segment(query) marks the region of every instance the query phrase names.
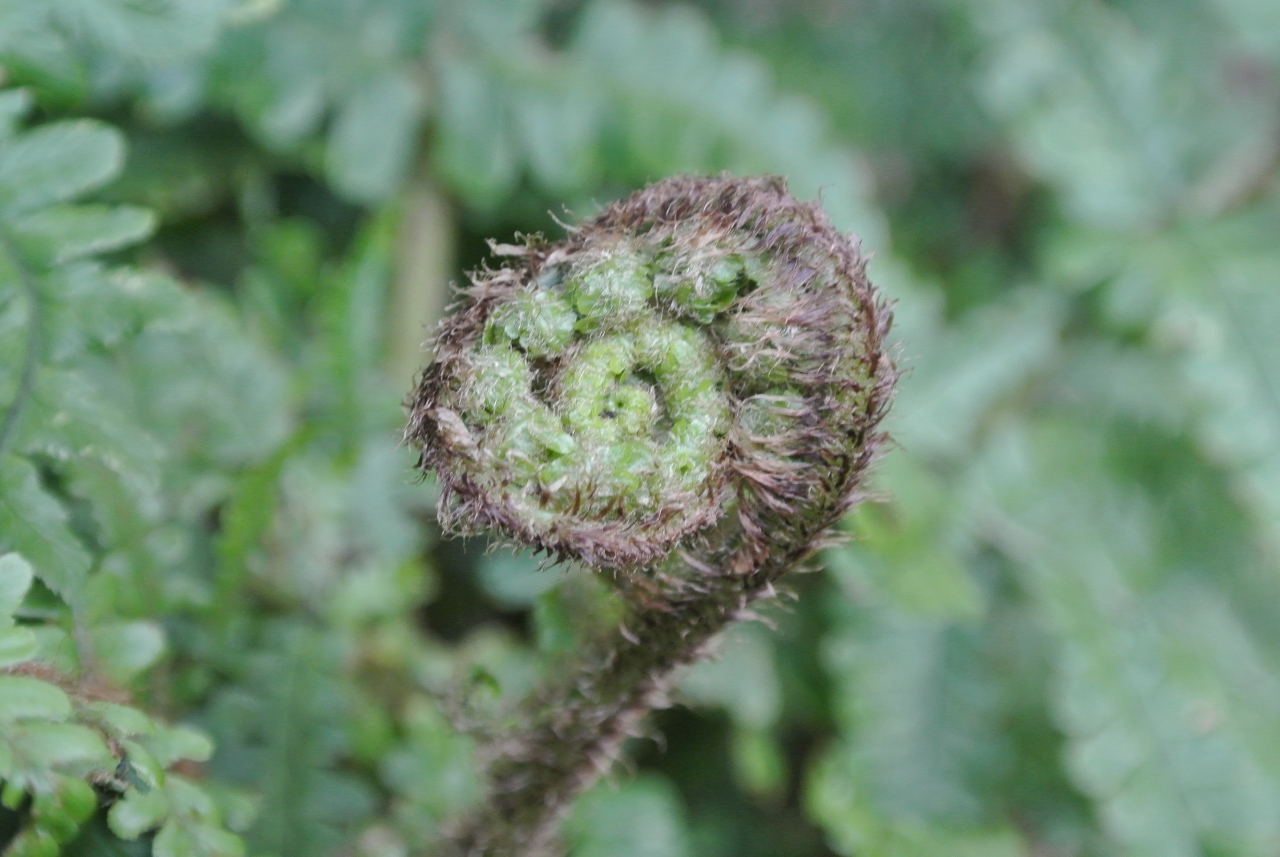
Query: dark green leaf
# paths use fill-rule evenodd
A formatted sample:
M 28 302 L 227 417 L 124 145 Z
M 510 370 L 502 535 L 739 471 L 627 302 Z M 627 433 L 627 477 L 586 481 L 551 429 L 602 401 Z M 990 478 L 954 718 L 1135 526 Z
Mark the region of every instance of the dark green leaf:
M 33 572 L 30 565 L 20 554 L 14 553 L 0 554 L 0 626 L 5 625 L 4 618 L 11 617 L 22 603 L 32 582 Z
M 38 578 L 73 605 L 78 601 L 90 560 L 83 546 L 67 526 L 67 515 L 61 504 L 42 488 L 35 469 L 25 460 L 13 455 L 0 457 L 0 549 L 20 552 L 30 561 Z
M 404 180 L 411 162 L 420 118 L 422 97 L 417 86 L 403 74 L 388 72 L 352 91 L 334 119 L 326 152 L 326 171 L 335 188 L 352 199 L 361 202 L 378 202 L 392 195 Z
M 84 256 L 106 252 L 134 244 L 147 238 L 155 230 L 155 216 L 145 209 L 125 206 L 58 205 L 48 207 L 14 218 L 10 226 L 16 244 L 23 253 L 37 264 L 47 266 L 65 263 Z
M 66 694 L 58 687 L 44 680 L 27 676 L 0 675 L 0 720 L 9 721 L 24 719 L 37 719 L 59 721 L 67 719 L 71 714 L 71 704 Z
M 46 125 L 17 137 L 0 148 L 0 210 L 11 216 L 27 212 L 48 204 L 66 201 L 84 192 L 101 186 L 116 176 L 123 165 L 124 149 L 122 137 L 119 132 L 93 120 L 73 120 Z

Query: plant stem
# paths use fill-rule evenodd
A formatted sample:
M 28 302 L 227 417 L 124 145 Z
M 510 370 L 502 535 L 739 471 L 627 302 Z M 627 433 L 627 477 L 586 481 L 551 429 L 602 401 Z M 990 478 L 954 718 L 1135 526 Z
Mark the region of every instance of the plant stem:
M 628 595 L 629 613 L 613 632 L 585 648 L 572 671 L 545 686 L 525 702 L 523 726 L 493 741 L 487 773 L 489 792 L 486 803 L 454 827 L 441 857 L 549 857 L 561 853 L 556 829 L 575 798 L 606 773 L 619 756 L 626 738 L 639 734 L 640 722 L 649 711 L 667 705 L 667 696 L 680 669 L 707 658 L 717 637 L 746 614 L 751 605 L 774 594 L 773 583 L 812 552 L 813 540 L 765 556 L 753 570 L 744 574 L 718 573 L 701 580 L 698 593 L 677 589 L 666 595 Z
M 574 798 L 607 771 L 649 710 L 662 706 L 676 670 L 703 658 L 710 642 L 762 593 L 760 585 L 721 577 L 709 591 L 695 600 L 631 611 L 620 627 L 585 653 L 579 669 L 535 695 L 527 708 L 531 720 L 520 731 L 498 740 L 492 749 L 498 754 L 487 769 L 491 792 L 487 804 L 464 821 L 453 835 L 451 854 L 468 857 L 536 857 L 557 853 L 556 827 Z
M 418 169 L 405 195 L 396 250 L 396 274 L 393 282 L 387 319 L 387 371 L 397 385 L 410 383 L 419 371 L 423 341 L 435 327 L 449 300 L 453 272 L 456 224 L 448 200 L 432 181 L 429 170 L 424 167 Z

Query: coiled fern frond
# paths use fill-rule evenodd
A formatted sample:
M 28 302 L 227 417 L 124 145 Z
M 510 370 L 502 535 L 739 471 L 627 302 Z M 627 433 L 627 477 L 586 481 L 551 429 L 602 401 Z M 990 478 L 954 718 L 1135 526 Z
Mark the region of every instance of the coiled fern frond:
M 422 466 L 436 472 L 444 485 L 441 520 L 463 532 L 496 528 L 524 543 L 601 568 L 638 569 L 658 561 L 734 512 L 742 526 L 736 544 L 754 558 L 827 523 L 844 509 L 876 446 L 876 427 L 888 402 L 894 372 L 883 351 L 888 316 L 871 288 L 855 244 L 829 226 L 819 209 L 789 198 L 780 179 L 679 178 L 661 182 L 603 211 L 561 243 L 498 248 L 510 261 L 474 276 L 465 308 L 447 319 L 436 338 L 436 356 L 413 398 L 409 436 L 423 449 Z
M 641 715 L 658 700 L 672 670 L 704 655 L 709 640 L 815 547 L 818 538 L 857 499 L 859 484 L 883 439 L 878 427 L 890 401 L 896 372 L 884 348 L 890 315 L 868 280 L 856 241 L 834 230 L 819 207 L 792 199 L 778 178 L 675 178 L 654 184 L 575 227 L 565 241 L 493 247 L 504 263 L 474 274 L 461 309 L 441 323 L 434 356 L 411 399 L 407 437 L 421 449 L 421 468 L 436 472 L 441 484 L 440 518 L 447 527 L 463 533 L 492 529 L 549 554 L 611 572 L 631 611 L 618 631 L 529 703 L 529 722 L 491 748 L 490 802 L 460 828 L 454 842 L 467 854 L 535 854 L 550 841 L 557 812 L 606 765 Z

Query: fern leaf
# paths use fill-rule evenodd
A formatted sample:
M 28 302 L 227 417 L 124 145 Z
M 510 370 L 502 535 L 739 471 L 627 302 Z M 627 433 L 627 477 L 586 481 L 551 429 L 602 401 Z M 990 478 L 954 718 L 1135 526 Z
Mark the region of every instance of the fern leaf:
M 219 749 L 211 765 L 230 781 L 252 786 L 262 795 L 258 820 L 247 838 L 256 852 L 287 857 L 321 854 L 343 842 L 369 811 L 371 798 L 366 784 L 338 769 L 345 746 L 343 725 L 346 710 L 341 685 L 333 678 L 339 671 L 338 652 L 332 641 L 299 622 L 282 622 L 266 629 L 266 647 L 251 657 L 245 685 L 224 690 L 214 702 L 208 715 Z
M 1025 455 L 1014 481 L 1030 476 L 1025 466 L 1033 462 L 1038 499 L 1027 498 L 1023 490 L 1004 494 L 1004 503 L 1024 530 L 1020 538 L 1029 586 L 1058 641 L 1058 685 L 1055 708 L 1069 743 L 1067 767 L 1077 784 L 1098 802 L 1106 830 L 1134 854 L 1193 857 L 1215 847 L 1242 854 L 1268 854 L 1280 834 L 1280 815 L 1275 810 L 1278 784 L 1257 764 L 1226 711 L 1211 723 L 1197 718 L 1218 679 L 1210 670 L 1208 687 L 1177 658 L 1180 628 L 1162 625 L 1150 597 L 1133 585 L 1152 560 L 1154 532 L 1143 504 L 1097 469 L 1099 450 L 1081 439 L 1088 436 L 1057 426 L 1041 429 L 1029 446 L 1006 456 Z

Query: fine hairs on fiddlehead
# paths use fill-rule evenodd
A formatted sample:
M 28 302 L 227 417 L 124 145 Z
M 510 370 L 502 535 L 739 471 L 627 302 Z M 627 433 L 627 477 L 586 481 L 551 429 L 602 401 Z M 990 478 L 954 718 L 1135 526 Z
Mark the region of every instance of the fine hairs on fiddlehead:
M 879 427 L 897 376 L 885 344 L 890 315 L 868 280 L 856 240 L 833 229 L 819 207 L 792 198 L 779 178 L 679 177 L 658 182 L 572 228 L 565 241 L 493 246 L 502 264 L 476 272 L 459 308 L 440 325 L 431 362 L 410 399 L 407 438 L 421 450 L 420 467 L 437 475 L 442 489 L 439 518 L 454 533 L 493 531 L 561 559 L 576 560 L 609 576 L 627 609 L 619 628 L 585 649 L 525 703 L 521 722 L 487 746 L 487 795 L 481 807 L 452 827 L 440 853 L 490 856 L 555 854 L 555 825 L 571 800 L 607 768 L 646 712 L 661 702 L 674 670 L 706 656 L 711 641 L 817 547 L 826 530 L 858 499 L 861 480 L 883 442 Z

